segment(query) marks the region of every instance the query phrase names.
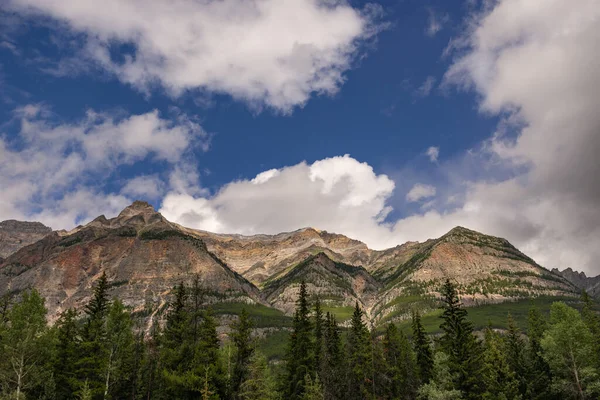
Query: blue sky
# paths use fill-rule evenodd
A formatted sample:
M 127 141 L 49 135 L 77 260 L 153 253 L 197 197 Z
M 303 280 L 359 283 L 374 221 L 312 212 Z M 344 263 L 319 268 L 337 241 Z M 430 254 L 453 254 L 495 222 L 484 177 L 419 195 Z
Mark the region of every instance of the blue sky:
M 545 266 L 590 270 L 600 231 L 595 186 L 586 181 L 590 171 L 597 172 L 598 162 L 587 152 L 597 148 L 598 119 L 589 113 L 599 75 L 584 65 L 597 65 L 591 39 L 598 36 L 598 11 L 592 0 L 554 1 L 551 6 L 520 0 L 490 2 L 421 0 L 323 3 L 316 0 L 195 2 L 190 0 L 144 2 L 136 0 L 110 0 L 99 10 L 94 1 L 8 0 L 0 21 L 0 134 L 0 183 L 6 188 L 0 202 L 0 219 L 38 219 L 55 228 L 71 228 L 102 213 L 111 216 L 137 197 L 148 200 L 169 219 L 200 229 L 248 234 L 296 229 L 308 225 L 357 237 L 375 249 L 438 236 L 457 224 L 508 238 Z M 569 28 L 562 36 L 549 28 L 562 24 Z

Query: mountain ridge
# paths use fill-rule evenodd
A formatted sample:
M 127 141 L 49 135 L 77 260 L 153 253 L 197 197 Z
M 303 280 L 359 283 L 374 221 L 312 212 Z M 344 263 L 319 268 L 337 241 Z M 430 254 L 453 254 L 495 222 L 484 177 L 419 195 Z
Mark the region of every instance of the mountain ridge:
M 442 281 L 447 278 L 456 282 L 466 305 L 490 304 L 537 296 L 574 297 L 578 295 L 579 288 L 562 275 L 543 268 L 504 239 L 482 234 L 463 227 L 456 227 L 441 237 L 423 242 L 410 242 L 383 250 L 371 250 L 366 244 L 346 236 L 308 227 L 275 235 L 253 235 L 217 234 L 185 227 L 167 220 L 148 203 L 137 200 L 112 219 L 101 216 L 70 231 L 54 231 L 0 260 L 0 295 L 37 287 L 48 299 L 48 307 L 54 316 L 67 307 L 78 307 L 86 300 L 95 281 L 101 273 L 106 272 L 115 294 L 136 312 L 156 315 L 165 309 L 173 286 L 182 281 L 190 282 L 195 275 L 200 278 L 216 308 L 228 308 L 227 304 L 242 303 L 275 308 L 289 315 L 293 308 L 300 280 L 306 281 L 312 293 L 322 299 L 324 307 L 341 316 L 347 316 L 348 308 L 358 301 L 373 323 L 406 318 L 411 309 L 431 310 Z

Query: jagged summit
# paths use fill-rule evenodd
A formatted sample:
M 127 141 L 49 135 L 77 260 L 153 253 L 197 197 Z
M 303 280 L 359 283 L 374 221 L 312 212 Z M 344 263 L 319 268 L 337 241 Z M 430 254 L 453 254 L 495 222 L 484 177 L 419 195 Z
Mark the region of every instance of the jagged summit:
M 152 214 L 157 212 L 152 205 L 145 201 L 137 200 L 130 205 L 121 211 L 121 212 L 118 216 L 118 218 L 126 217 L 130 217 L 135 215 L 144 214 Z

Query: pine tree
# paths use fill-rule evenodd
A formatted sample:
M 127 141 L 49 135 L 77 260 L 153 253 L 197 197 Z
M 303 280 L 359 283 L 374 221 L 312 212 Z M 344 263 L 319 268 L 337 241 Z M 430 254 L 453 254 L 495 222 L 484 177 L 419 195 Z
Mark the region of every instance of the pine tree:
M 325 317 L 324 342 L 324 349 L 321 364 L 322 368 L 320 374 L 324 395 L 326 399 L 337 400 L 341 400 L 345 398 L 346 392 L 345 379 L 346 371 L 345 356 L 340 329 L 334 316 L 328 312 Z
M 590 331 L 584 322 L 579 312 L 562 302 L 556 302 L 551 305 L 550 324 L 541 341 L 544 357 L 553 372 L 553 389 L 564 397 L 582 400 L 596 398 L 600 395 L 600 377 L 594 361 L 590 356 L 593 352 L 594 339 Z
M 502 348 L 507 346 L 502 341 L 500 337 L 488 326 L 485 332 L 483 363 L 483 379 L 486 389 L 482 396 L 483 399 L 492 400 L 513 400 L 520 399 L 519 388 L 519 384 L 515 372 L 511 369 L 505 353 Z
M 559 399 L 551 393 L 551 384 L 552 378 L 550 368 L 542 354 L 541 340 L 547 328 L 546 320 L 539 310 L 534 305 L 529 309 L 528 322 L 528 344 L 526 347 L 526 358 L 528 367 L 526 399 L 539 400 Z
M 440 317 L 444 320 L 440 326 L 443 333 L 440 339 L 441 348 L 449 357 L 450 372 L 454 378 L 455 388 L 461 391 L 466 399 L 479 399 L 482 392 L 480 375 L 481 371 L 481 346 L 473 334 L 472 324 L 467 319 L 467 312 L 463 307 L 460 301 L 455 286 L 447 279 L 442 289 L 443 313 Z
M 390 322 L 386 330 L 383 341 L 384 356 L 386 361 L 387 379 L 389 388 L 386 392 L 388 398 L 415 398 L 419 384 L 418 383 L 416 357 L 407 338 L 402 331 L 401 333 L 394 324 Z
M 77 375 L 80 382 L 87 381 L 93 398 L 100 398 L 104 397 L 105 387 L 105 371 L 107 360 L 106 323 L 106 319 L 107 313 L 110 303 L 108 295 L 108 284 L 106 274 L 103 273 L 94 289 L 92 298 L 88 304 L 84 307 L 86 317 L 81 334 L 81 342 L 78 350 L 82 356 L 76 362 L 77 371 Z
M 275 384 L 270 374 L 267 361 L 263 355 L 255 351 L 251 358 L 250 362 L 248 378 L 243 382 L 240 388 L 239 398 L 245 400 L 274 400 L 278 397 L 275 388 Z
M 323 313 L 319 298 L 317 297 L 314 307 L 314 339 L 315 337 L 314 346 L 314 370 L 318 376 L 321 371 L 321 355 L 323 351 L 323 324 L 324 326 Z
M 596 368 L 600 369 L 600 319 L 598 315 L 594 310 L 592 299 L 584 289 L 581 299 L 583 304 L 582 312 L 582 317 L 586 325 L 594 337 L 593 344 L 595 359 Z
M 525 343 L 521 337 L 521 333 L 514 320 L 510 314 L 508 315 L 507 326 L 508 328 L 503 342 L 504 344 L 504 351 L 506 355 L 506 360 L 510 368 L 513 372 L 518 382 L 519 393 L 523 396 L 525 396 L 527 391 L 527 378 L 528 374 L 525 356 Z
M 417 312 L 412 313 L 412 328 L 414 348 L 415 351 L 418 369 L 418 375 L 421 383 L 425 384 L 428 383 L 431 378 L 433 371 L 433 355 L 429 339 L 421 322 L 420 314 Z
M 363 313 L 357 302 L 355 308 L 351 321 L 351 326 L 347 336 L 348 372 L 348 399 L 362 399 L 369 398 L 372 394 L 373 364 L 370 332 L 363 321 Z
M 293 329 L 290 337 L 287 355 L 287 378 L 286 376 L 287 395 L 292 399 L 296 399 L 300 398 L 304 392 L 304 386 L 306 373 L 314 377 L 314 348 L 312 326 L 310 319 L 310 309 L 306 285 L 303 281 L 300 286 L 299 298 L 296 303 L 296 308 L 293 320 Z
M 305 377 L 305 391 L 301 398 L 304 400 L 322 400 L 324 399 L 322 387 L 319 380 L 318 375 L 313 380 L 308 373 Z
M 238 393 L 243 382 L 248 378 L 250 362 L 254 349 L 254 345 L 251 338 L 252 332 L 252 323 L 245 308 L 243 308 L 241 313 L 237 322 L 232 325 L 232 330 L 231 337 L 236 350 L 231 387 L 232 397 L 237 399 L 239 397 Z
M 77 379 L 75 365 L 79 355 L 78 351 L 79 329 L 77 321 L 78 314 L 75 309 L 71 308 L 62 312 L 56 324 L 57 334 L 56 350 L 55 355 L 53 372 L 57 390 L 56 395 L 56 400 L 63 400 L 72 399 L 80 384 Z

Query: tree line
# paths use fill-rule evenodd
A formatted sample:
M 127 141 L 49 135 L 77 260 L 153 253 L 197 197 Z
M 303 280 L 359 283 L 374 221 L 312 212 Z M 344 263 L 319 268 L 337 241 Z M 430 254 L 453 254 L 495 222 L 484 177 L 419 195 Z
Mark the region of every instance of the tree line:
M 259 352 L 252 320 L 244 309 L 231 325 L 225 341 L 220 339 L 217 323 L 198 279 L 189 285 L 177 285 L 161 323 L 154 323 L 146 330 L 119 299 L 110 299 L 107 279 L 103 274 L 94 289 L 93 295 L 81 314 L 73 309 L 65 310 L 54 325 L 47 325 L 44 299 L 34 290 L 24 292 L 12 303 L 5 299 L 0 305 L 0 399 L 54 399 L 58 400 L 139 399 L 315 400 L 404 399 L 437 400 L 597 399 L 600 394 L 600 321 L 588 296 L 584 292 L 581 312 L 562 302 L 552 303 L 549 318 L 533 306 L 529 311 L 527 335 L 522 334 L 509 314 L 505 329 L 498 331 L 489 326 L 482 332 L 475 332 L 453 284 L 447 280 L 441 290 L 440 335 L 427 335 L 418 312 L 412 314 L 411 329 L 406 333 L 391 322 L 383 329 L 370 329 L 362 309 L 356 305 L 348 327 L 341 327 L 332 313 L 324 313 L 318 297 L 311 303 L 305 283 L 301 284 L 285 356 L 281 362 L 270 362 Z

